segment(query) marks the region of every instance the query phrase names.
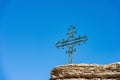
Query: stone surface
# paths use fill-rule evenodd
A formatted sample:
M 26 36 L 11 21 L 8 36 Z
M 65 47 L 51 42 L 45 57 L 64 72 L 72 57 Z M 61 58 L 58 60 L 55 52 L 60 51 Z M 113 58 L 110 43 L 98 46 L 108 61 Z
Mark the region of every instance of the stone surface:
M 71 64 L 59 66 L 55 67 L 51 72 L 51 76 L 50 80 L 120 80 L 120 62 L 115 63 L 106 65 L 88 64 Z

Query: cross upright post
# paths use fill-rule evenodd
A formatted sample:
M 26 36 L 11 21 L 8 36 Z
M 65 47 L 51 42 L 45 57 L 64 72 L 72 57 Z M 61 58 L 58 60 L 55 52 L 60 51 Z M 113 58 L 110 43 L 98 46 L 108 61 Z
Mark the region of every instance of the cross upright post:
M 70 32 L 67 33 L 68 39 L 66 40 L 63 39 L 62 41 L 58 41 L 56 44 L 57 49 L 58 48 L 61 48 L 61 46 L 63 50 L 65 46 L 66 47 L 67 45 L 68 49 L 66 52 L 68 55 L 68 64 L 72 64 L 72 60 L 73 62 L 72 57 L 74 51 L 75 53 L 76 49 L 74 48 L 76 44 L 80 45 L 83 41 L 84 44 L 88 39 L 88 37 L 86 35 L 82 36 L 79 35 L 76 39 L 75 37 L 76 31 L 75 32 L 76 27 L 73 25 L 71 25 L 69 29 L 68 27 L 68 31 Z

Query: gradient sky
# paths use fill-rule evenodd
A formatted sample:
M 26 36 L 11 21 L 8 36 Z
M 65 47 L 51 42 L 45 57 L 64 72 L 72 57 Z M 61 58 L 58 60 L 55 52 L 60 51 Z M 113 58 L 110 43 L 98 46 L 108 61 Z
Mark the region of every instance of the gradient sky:
M 84 63 L 99 64 L 107 64 L 120 61 L 120 0 L 0 0 L 0 80 L 48 80 L 50 77 L 50 70 L 51 70 L 56 66 L 60 65 L 64 65 L 68 63 L 68 59 L 67 55 L 64 50 L 60 49 L 60 50 L 56 49 L 55 44 L 58 40 L 65 39 L 67 39 L 66 33 L 68 28 L 72 24 L 76 26 L 77 35 L 82 35 L 86 34 L 89 38 L 87 42 L 88 43 L 83 44 L 80 46 L 76 46 L 77 52 L 73 54 L 74 58 L 74 61 L 72 61 L 76 64 Z

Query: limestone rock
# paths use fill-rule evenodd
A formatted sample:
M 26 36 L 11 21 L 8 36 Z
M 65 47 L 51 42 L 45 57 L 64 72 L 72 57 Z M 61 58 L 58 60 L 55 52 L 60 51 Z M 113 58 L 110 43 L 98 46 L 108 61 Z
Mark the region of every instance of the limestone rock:
M 115 63 L 106 65 L 90 64 L 71 64 L 59 66 L 55 67 L 51 72 L 51 76 L 50 80 L 120 80 L 120 62 Z

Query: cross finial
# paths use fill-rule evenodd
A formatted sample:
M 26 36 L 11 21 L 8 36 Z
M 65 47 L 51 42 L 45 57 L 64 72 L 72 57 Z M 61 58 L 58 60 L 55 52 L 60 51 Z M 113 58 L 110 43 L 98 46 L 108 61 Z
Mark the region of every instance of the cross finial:
M 76 39 L 75 37 L 76 31 L 75 32 L 76 27 L 73 25 L 71 25 L 68 29 L 69 32 L 67 33 L 68 37 L 68 39 L 66 40 L 63 39 L 62 41 L 58 41 L 56 44 L 57 49 L 58 48 L 62 47 L 63 50 L 65 46 L 66 47 L 67 45 L 68 49 L 66 52 L 68 55 L 68 63 L 71 64 L 72 62 L 72 56 L 74 51 L 75 53 L 76 49 L 74 48 L 76 44 L 80 45 L 83 41 L 84 44 L 88 39 L 88 37 L 86 35 L 82 36 L 79 35 Z

